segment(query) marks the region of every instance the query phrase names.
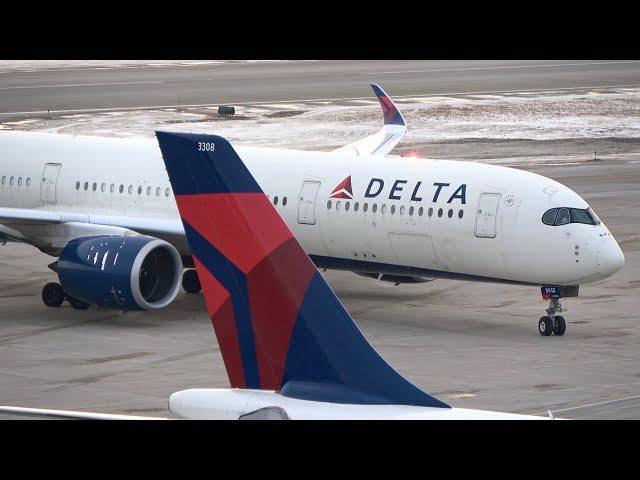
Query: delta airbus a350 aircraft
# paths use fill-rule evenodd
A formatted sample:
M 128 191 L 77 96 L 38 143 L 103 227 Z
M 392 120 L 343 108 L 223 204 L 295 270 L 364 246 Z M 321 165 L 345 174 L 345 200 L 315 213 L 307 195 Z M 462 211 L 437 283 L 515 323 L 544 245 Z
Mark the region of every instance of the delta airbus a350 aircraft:
M 533 416 L 454 408 L 418 389 L 385 362 L 364 337 L 231 145 L 223 137 L 161 132 L 156 133 L 167 168 L 187 238 L 230 383 L 231 389 L 193 389 L 173 393 L 169 400 L 169 410 L 181 418 L 222 420 L 347 419 L 446 420 L 475 419 L 542 419 Z M 94 419 L 113 419 L 142 418 L 107 414 L 0 406 L 0 413 Z M 112 241 L 109 236 L 98 237 L 103 243 Z
M 542 286 L 543 297 L 551 302 L 546 314 L 538 321 L 541 335 L 563 335 L 566 327 L 559 298 L 578 295 L 578 286 L 603 279 L 621 269 L 625 258 L 612 235 L 581 196 L 556 181 L 528 172 L 494 165 L 393 156 L 387 155 L 407 132 L 403 116 L 380 87 L 372 85 L 384 113 L 384 125 L 380 132 L 331 152 L 320 152 L 248 147 L 237 147 L 239 154 L 317 267 L 346 270 L 397 284 L 443 278 Z M 32 133 L 5 132 L 0 135 L 0 239 L 26 242 L 60 259 L 51 265 L 61 281 L 43 286 L 43 301 L 51 307 L 60 306 L 66 298 L 74 308 L 86 308 L 91 304 L 124 310 L 162 308 L 174 300 L 182 283 L 186 291 L 197 292 L 201 288 L 156 139 L 116 139 Z M 216 148 L 215 144 L 201 141 L 197 148 L 206 153 Z

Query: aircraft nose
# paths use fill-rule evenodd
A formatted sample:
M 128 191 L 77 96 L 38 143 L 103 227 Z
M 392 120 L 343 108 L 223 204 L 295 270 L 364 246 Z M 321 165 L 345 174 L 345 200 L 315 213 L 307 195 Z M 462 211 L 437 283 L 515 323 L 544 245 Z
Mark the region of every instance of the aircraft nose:
M 611 241 L 603 248 L 599 251 L 600 261 L 600 266 L 604 275 L 608 276 L 612 275 L 621 269 L 625 263 L 625 257 L 618 243 L 611 237 Z

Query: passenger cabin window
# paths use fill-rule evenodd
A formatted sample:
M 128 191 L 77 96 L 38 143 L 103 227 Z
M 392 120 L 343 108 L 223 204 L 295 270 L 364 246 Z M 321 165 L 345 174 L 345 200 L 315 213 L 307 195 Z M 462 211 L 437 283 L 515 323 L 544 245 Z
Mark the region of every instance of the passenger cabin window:
M 547 225 L 552 226 L 559 226 L 571 223 L 578 223 L 592 225 L 597 225 L 601 223 L 601 221 L 590 207 L 586 209 L 566 208 L 553 208 L 544 213 L 542 217 L 542 222 Z

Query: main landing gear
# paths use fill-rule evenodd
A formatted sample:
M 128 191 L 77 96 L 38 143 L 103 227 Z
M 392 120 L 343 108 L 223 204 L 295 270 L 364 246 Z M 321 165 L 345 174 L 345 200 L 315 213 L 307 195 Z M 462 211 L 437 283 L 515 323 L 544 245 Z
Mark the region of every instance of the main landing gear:
M 66 299 L 74 309 L 84 310 L 90 307 L 90 305 L 74 298 L 66 294 L 60 284 L 55 282 L 50 282 L 43 287 L 42 294 L 42 300 L 46 306 L 55 308 L 60 307 Z
M 183 274 L 182 286 L 184 290 L 188 293 L 195 294 L 201 292 L 201 285 L 197 273 L 196 269 L 186 269 Z
M 562 312 L 563 308 L 560 302 L 560 298 L 574 296 L 578 296 L 578 286 L 543 286 L 541 289 L 543 299 L 549 300 L 549 306 L 546 310 L 547 315 L 540 318 L 538 326 L 539 332 L 542 336 L 549 336 L 552 334 L 559 336 L 565 335 L 566 327 L 566 322 L 564 317 L 556 314 Z

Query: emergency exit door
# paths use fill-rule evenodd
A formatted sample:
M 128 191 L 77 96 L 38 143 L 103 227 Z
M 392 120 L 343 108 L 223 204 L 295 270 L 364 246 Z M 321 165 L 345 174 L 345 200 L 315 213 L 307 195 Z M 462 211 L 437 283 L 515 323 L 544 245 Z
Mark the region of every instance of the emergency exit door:
M 320 185 L 320 182 L 310 181 L 304 181 L 299 198 L 298 211 L 298 223 L 303 224 L 315 225 L 316 221 L 315 214 L 315 207 L 316 199 Z
M 501 194 L 497 193 L 482 193 L 478 203 L 475 231 L 476 237 L 495 238 L 496 236 L 497 214 L 501 197 Z
M 42 176 L 41 189 L 41 199 L 43 204 L 51 204 L 56 203 L 56 188 L 58 176 L 62 165 L 58 163 L 47 163 L 44 167 Z

